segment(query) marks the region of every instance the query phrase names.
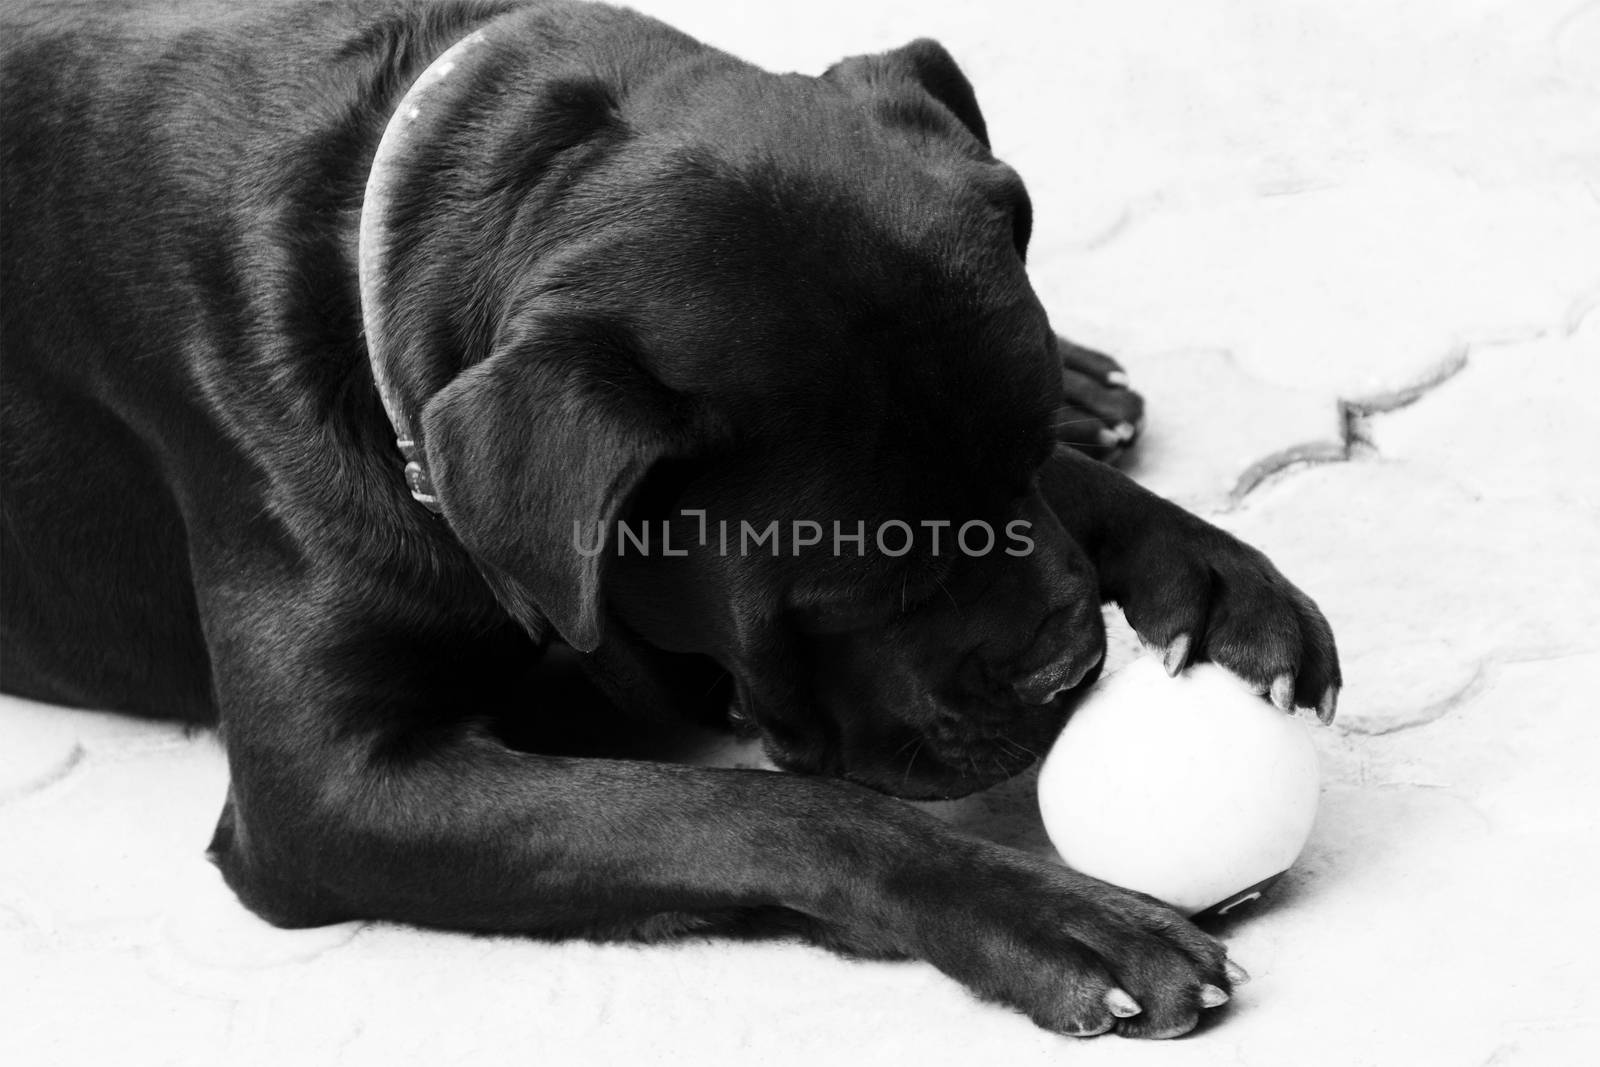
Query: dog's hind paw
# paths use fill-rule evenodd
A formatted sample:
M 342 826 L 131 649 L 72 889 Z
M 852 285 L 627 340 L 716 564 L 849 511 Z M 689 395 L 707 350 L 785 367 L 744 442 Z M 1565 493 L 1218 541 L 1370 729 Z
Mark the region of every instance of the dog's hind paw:
M 1057 413 L 1055 429 L 1059 441 L 1095 459 L 1113 462 L 1134 444 L 1143 426 L 1144 404 L 1142 397 L 1130 388 L 1125 370 L 1111 357 L 1056 336 L 1056 350 L 1063 370 L 1064 403 Z

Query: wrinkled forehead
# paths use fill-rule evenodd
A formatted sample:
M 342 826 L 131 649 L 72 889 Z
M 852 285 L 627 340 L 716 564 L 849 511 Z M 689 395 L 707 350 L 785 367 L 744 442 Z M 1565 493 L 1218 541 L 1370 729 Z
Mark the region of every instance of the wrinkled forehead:
M 625 265 L 650 264 L 651 281 L 633 311 L 658 362 L 652 369 L 666 385 L 692 395 L 729 397 L 766 427 L 785 434 L 846 433 L 870 413 L 881 436 L 909 438 L 937 427 L 941 434 L 998 433 L 990 418 L 1048 413 L 1058 384 L 1049 352 L 1048 324 L 1013 245 L 1010 219 L 983 191 L 973 192 L 958 175 L 932 174 L 909 163 L 898 172 L 773 159 L 734 165 L 719 157 L 680 153 L 663 165 L 663 178 L 649 190 L 649 219 L 615 250 Z
M 860 123 L 843 122 L 831 148 L 829 126 L 804 143 L 784 139 L 782 123 L 757 144 L 637 143 L 594 181 L 607 186 L 608 213 L 560 282 L 563 288 L 579 289 L 629 327 L 652 377 L 714 412 L 746 451 L 747 464 L 793 469 L 782 484 L 808 486 L 807 497 L 841 503 L 852 511 L 952 517 L 993 508 L 995 494 L 1015 493 L 1044 458 L 1060 388 L 1046 317 L 1026 278 L 1002 191 L 1013 178 L 963 154 L 930 153 L 876 136 Z

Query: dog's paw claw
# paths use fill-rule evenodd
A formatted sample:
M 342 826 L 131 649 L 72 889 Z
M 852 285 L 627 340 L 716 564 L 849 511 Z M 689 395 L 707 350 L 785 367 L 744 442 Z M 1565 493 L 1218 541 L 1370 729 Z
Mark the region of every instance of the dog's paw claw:
M 1117 596 L 1130 623 L 1173 675 L 1192 663 L 1215 662 L 1286 713 L 1298 707 L 1313 708 L 1324 721 L 1332 717 L 1341 680 L 1336 646 L 1328 621 L 1312 601 L 1283 577 L 1261 553 L 1193 517 L 1182 517 L 1174 528 L 1153 535 L 1128 558 L 1113 557 L 1108 567 L 1122 576 Z
M 1191 643 L 1191 637 L 1185 633 L 1176 637 L 1163 655 L 1163 665 L 1166 672 L 1169 676 L 1176 677 L 1184 668 L 1187 664 Z
M 1118 1018 L 1130 1018 L 1139 1014 L 1142 1010 L 1139 1004 L 1125 991 L 1119 988 L 1112 988 L 1106 993 L 1105 1000 L 1108 1009 Z
M 1270 695 L 1271 702 L 1281 710 L 1288 712 L 1294 710 L 1294 692 L 1295 686 L 1293 674 L 1283 673 L 1277 676 L 1271 684 Z
M 1329 685 L 1317 705 L 1317 717 L 1324 725 L 1331 724 L 1336 714 L 1339 695 L 1339 687 L 1335 685 Z

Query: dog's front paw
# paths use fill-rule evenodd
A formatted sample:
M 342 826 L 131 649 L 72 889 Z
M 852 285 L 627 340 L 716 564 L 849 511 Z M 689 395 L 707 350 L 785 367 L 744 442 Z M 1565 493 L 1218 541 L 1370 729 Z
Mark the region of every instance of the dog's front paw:
M 1063 403 L 1057 412 L 1055 428 L 1057 440 L 1092 458 L 1112 462 L 1134 443 L 1143 426 L 1144 403 L 1142 397 L 1129 387 L 1127 374 L 1116 361 L 1100 352 L 1080 346 L 1058 335 L 1055 342 L 1063 379 Z
M 1334 638 L 1329 624 L 1314 602 L 1284 577 L 1262 553 L 1195 517 L 1185 518 L 1149 536 L 1133 552 L 1116 597 L 1141 640 L 1160 654 L 1169 674 L 1176 674 L 1192 662 L 1213 661 L 1240 677 L 1286 712 L 1297 706 L 1315 708 L 1323 723 L 1333 719 L 1342 680 Z
M 981 860 L 964 865 L 959 875 L 930 878 L 919 887 L 917 914 L 924 956 L 982 997 L 1015 1007 L 1047 1030 L 1074 1036 L 1092 1036 L 1112 1031 L 1130 1037 L 1169 1038 L 1191 1031 L 1204 1011 L 1227 1002 L 1233 983 L 1245 979 L 1244 972 L 1228 961 L 1224 946 L 1174 911 L 1148 897 L 1118 889 L 1046 861 L 990 846 Z

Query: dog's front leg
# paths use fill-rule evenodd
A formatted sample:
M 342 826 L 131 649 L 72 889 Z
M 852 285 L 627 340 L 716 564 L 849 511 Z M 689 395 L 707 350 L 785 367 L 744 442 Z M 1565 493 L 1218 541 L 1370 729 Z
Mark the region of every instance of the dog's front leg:
M 1331 628 L 1314 602 L 1286 579 L 1261 552 L 1141 487 L 1111 467 L 1092 461 L 1066 447 L 1059 447 L 1040 476 L 1045 499 L 1096 566 L 1104 599 L 1117 602 L 1142 640 L 1162 653 L 1169 674 L 1199 660 L 1215 661 L 1251 683 L 1286 711 L 1297 705 L 1316 708 L 1324 721 L 1332 720 L 1342 677 Z
M 1057 1032 L 1169 1036 L 1192 1028 L 1201 1010 L 1225 1000 L 1229 981 L 1222 946 L 1164 907 L 1027 855 L 964 836 L 900 801 L 842 781 L 778 773 L 533 755 L 511 750 L 473 722 L 472 679 L 484 670 L 473 649 L 420 629 L 399 649 L 394 626 L 377 627 L 324 597 L 295 607 L 248 597 L 209 623 L 233 781 L 212 852 L 230 884 L 251 908 L 280 925 L 304 925 L 358 918 L 383 918 L 458 929 L 564 936 L 675 929 L 778 909 L 815 940 L 857 953 L 924 958 L 986 997 L 1017 1007 Z

